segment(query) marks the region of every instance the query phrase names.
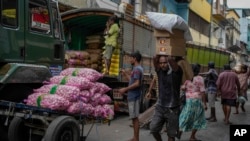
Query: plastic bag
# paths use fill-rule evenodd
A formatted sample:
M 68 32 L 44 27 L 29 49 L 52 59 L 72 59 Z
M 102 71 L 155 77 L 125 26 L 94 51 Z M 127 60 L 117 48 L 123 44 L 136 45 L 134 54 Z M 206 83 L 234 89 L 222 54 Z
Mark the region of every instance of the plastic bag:
M 152 26 L 157 29 L 162 30 L 166 30 L 172 33 L 172 29 L 179 29 L 184 31 L 184 37 L 186 41 L 191 41 L 193 40 L 191 34 L 189 30 L 189 27 L 185 20 L 181 17 L 175 14 L 170 14 L 154 12 L 146 12 L 147 15 L 149 19 Z

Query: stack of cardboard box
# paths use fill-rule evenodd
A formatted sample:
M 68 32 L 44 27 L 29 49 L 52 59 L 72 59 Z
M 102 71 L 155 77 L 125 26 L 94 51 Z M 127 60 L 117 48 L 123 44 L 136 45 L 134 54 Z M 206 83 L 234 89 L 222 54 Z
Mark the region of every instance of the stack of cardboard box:
M 186 54 L 186 41 L 184 38 L 184 31 L 177 29 L 173 29 L 171 33 L 165 30 L 162 30 L 154 29 L 154 35 L 156 38 L 156 53 L 159 55 L 163 55 L 180 56 L 185 56 Z
M 124 11 L 126 15 L 134 15 L 134 6 L 128 3 L 124 2 L 122 2 L 122 4 Z

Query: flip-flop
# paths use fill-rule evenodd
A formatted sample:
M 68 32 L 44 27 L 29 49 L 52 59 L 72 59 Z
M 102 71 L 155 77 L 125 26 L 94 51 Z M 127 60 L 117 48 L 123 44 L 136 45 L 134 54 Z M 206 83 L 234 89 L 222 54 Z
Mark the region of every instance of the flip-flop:
M 177 137 L 177 139 L 181 139 L 182 131 L 177 131 L 176 139 Z
M 245 110 L 244 106 L 241 106 L 242 111 L 245 112 Z

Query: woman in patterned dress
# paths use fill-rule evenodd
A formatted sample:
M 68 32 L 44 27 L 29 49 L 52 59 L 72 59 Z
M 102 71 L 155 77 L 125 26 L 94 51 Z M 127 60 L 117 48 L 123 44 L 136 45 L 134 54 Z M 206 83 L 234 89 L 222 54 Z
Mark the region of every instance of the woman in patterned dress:
M 186 102 L 181 112 L 179 119 L 179 127 L 181 132 L 185 132 L 192 131 L 190 138 L 190 141 L 192 141 L 197 140 L 195 135 L 196 135 L 197 130 L 203 129 L 207 129 L 206 128 L 205 110 L 207 109 L 205 98 L 205 90 L 204 81 L 203 77 L 199 76 L 200 67 L 199 63 L 192 66 L 192 67 L 194 75 L 193 79 L 191 81 L 187 79 L 181 88 L 181 89 L 185 91 L 186 95 Z

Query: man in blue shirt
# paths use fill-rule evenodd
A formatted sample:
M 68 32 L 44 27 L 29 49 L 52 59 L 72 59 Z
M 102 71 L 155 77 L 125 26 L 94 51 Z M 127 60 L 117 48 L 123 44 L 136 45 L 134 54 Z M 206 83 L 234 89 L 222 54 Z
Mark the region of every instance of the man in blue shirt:
M 210 117 L 206 118 L 207 120 L 211 122 L 215 122 L 217 121 L 216 116 L 215 104 L 217 93 L 217 87 L 216 82 L 218 78 L 218 74 L 215 69 L 215 65 L 214 62 L 209 62 L 208 64 L 208 68 L 209 68 L 208 72 L 202 73 L 199 74 L 201 75 L 205 75 L 205 82 L 206 92 L 208 100 L 208 101 L 210 108 Z
M 131 73 L 131 75 L 127 74 L 124 70 L 121 70 L 121 73 L 129 80 L 129 84 L 127 87 L 119 89 L 119 93 L 124 94 L 126 91 L 127 93 L 128 105 L 129 111 L 129 115 L 132 120 L 132 122 L 134 130 L 134 137 L 130 140 L 133 141 L 139 141 L 139 122 L 138 115 L 139 117 L 140 98 L 142 85 L 143 69 L 140 64 L 141 59 L 141 55 L 138 51 L 133 53 L 130 56 L 130 62 L 133 67 L 133 69 Z

